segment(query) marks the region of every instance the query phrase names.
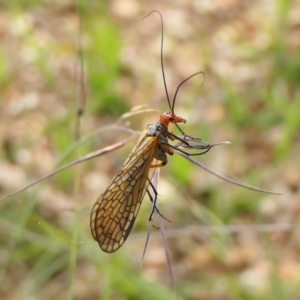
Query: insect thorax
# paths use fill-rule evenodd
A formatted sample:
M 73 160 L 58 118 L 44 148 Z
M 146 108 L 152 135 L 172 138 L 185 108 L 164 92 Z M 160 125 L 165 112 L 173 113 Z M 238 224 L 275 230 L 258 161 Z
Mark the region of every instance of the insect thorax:
M 167 138 L 167 134 L 168 130 L 164 125 L 159 122 L 158 122 L 154 124 L 150 124 L 147 126 L 147 130 L 146 135 L 149 136 L 156 136 L 161 135 Z
M 155 158 L 159 160 L 165 165 L 168 161 L 166 153 L 170 153 L 167 148 L 166 145 L 168 142 L 168 137 L 167 139 L 168 133 L 168 128 L 158 121 L 157 123 L 148 125 L 146 135 L 149 136 L 157 137 L 159 141 L 158 142 L 154 157 Z

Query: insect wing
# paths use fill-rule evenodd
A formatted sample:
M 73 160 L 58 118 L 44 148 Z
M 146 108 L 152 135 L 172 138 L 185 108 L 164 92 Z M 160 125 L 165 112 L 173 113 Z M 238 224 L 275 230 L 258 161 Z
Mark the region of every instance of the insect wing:
M 91 231 L 94 238 L 98 242 L 101 249 L 108 253 L 116 251 L 126 240 L 132 228 L 139 210 L 141 203 L 149 185 L 148 175 L 154 154 L 157 148 L 158 138 L 153 136 L 149 137 L 144 131 L 137 144 L 130 154 L 123 167 L 115 177 L 110 185 L 104 193 L 98 197 L 91 214 Z

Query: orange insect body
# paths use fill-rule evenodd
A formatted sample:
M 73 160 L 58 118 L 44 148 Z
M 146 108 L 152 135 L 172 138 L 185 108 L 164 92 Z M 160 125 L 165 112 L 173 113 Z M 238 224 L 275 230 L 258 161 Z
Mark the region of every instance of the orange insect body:
M 140 208 L 141 203 L 150 183 L 152 175 L 149 174 L 151 168 L 162 167 L 167 163 L 167 154 L 173 155 L 173 151 L 168 144 L 168 139 L 174 140 L 168 128 L 169 123 L 177 123 L 186 122 L 186 120 L 175 115 L 173 111 L 162 113 L 158 122 L 147 126 L 136 145 L 125 162 L 122 168 L 115 177 L 112 182 L 103 194 L 99 196 L 92 210 L 90 219 L 91 231 L 94 238 L 104 252 L 110 253 L 119 249 L 126 240 L 133 226 Z

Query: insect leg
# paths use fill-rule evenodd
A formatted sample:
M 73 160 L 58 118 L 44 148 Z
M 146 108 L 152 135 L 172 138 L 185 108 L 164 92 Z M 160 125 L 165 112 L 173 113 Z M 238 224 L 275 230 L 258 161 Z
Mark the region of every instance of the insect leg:
M 168 222 L 172 222 L 169 220 L 161 214 L 158 208 L 157 208 L 156 204 L 158 193 L 154 186 L 149 178 L 148 177 L 149 185 L 151 186 L 154 196 L 154 200 L 150 190 L 149 192 L 149 188 L 147 189 L 147 193 L 150 199 L 150 200 L 153 204 L 151 213 L 149 217 L 149 222 L 152 221 L 153 215 L 155 210 L 163 219 L 164 219 L 168 221 Z
M 201 148 L 200 149 L 206 150 L 205 151 L 197 153 L 189 153 L 181 149 L 177 146 L 172 145 L 168 143 L 163 143 L 170 147 L 176 150 L 177 151 L 182 153 L 188 156 L 197 156 L 202 155 L 208 152 L 213 146 L 214 145 L 207 144 L 205 147 Z M 190 148 L 195 149 L 199 149 L 199 148 L 192 146 L 189 146 Z
M 172 140 L 172 141 L 176 139 L 180 141 L 183 145 L 184 144 L 182 147 L 197 149 L 206 149 L 212 146 L 214 146 L 213 145 L 205 143 L 202 139 L 198 138 L 194 138 L 188 135 L 184 135 L 183 138 L 177 136 L 171 132 L 168 133 L 168 138 Z M 194 142 L 197 142 L 198 144 L 191 145 L 188 140 L 190 140 Z M 178 144 L 177 146 L 179 146 Z

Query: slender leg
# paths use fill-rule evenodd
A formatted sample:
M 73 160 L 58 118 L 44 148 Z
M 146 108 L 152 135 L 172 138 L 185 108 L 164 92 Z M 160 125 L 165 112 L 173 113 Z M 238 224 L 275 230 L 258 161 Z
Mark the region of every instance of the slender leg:
M 161 214 L 159 210 L 156 206 L 156 203 L 158 194 L 154 186 L 150 180 L 148 179 L 151 187 L 154 194 L 154 200 L 152 194 L 150 192 L 148 187 L 147 193 L 150 199 L 150 200 L 153 204 L 151 213 L 149 217 L 149 221 L 152 221 L 153 215 L 155 210 L 162 218 L 163 218 L 169 222 L 172 222 L 169 220 Z

